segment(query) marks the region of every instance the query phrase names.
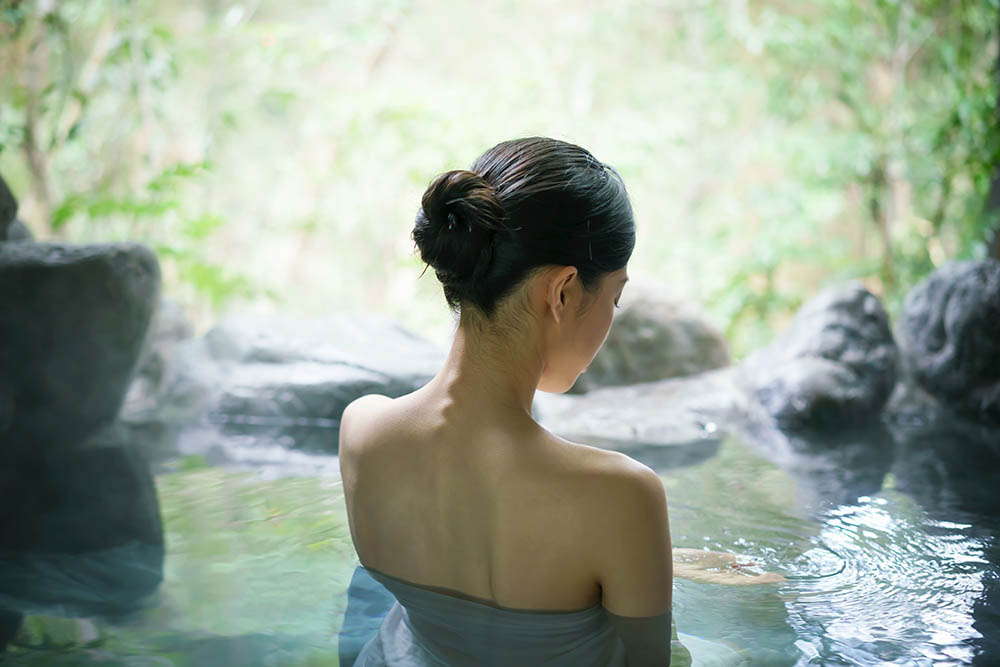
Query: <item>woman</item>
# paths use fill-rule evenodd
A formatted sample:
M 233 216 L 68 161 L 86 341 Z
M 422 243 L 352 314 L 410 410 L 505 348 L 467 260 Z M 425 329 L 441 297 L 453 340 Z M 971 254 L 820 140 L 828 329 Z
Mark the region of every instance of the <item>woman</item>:
M 607 336 L 623 288 L 635 239 L 634 218 L 624 185 L 617 172 L 574 144 L 538 137 L 502 142 L 479 157 L 469 170 L 444 172 L 427 187 L 412 235 L 423 260 L 434 269 L 459 323 L 446 363 L 424 387 L 396 399 L 374 394 L 357 399 L 343 413 L 340 429 L 340 461 L 351 534 L 363 567 L 398 597 L 376 636 L 362 649 L 355 665 L 657 665 L 669 665 L 672 568 L 667 507 L 663 485 L 654 471 L 624 455 L 559 438 L 536 423 L 530 412 L 535 391 L 566 392 L 590 363 Z

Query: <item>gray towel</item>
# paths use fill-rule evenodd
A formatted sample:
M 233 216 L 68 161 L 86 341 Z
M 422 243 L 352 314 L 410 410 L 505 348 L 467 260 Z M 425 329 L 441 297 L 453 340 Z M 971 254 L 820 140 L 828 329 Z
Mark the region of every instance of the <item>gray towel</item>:
M 503 608 L 438 592 L 359 566 L 351 583 L 356 607 L 360 601 L 368 612 L 375 611 L 371 601 L 378 598 L 370 581 L 381 583 L 395 598 L 374 634 L 361 648 L 353 667 L 503 666 L 592 667 L 625 667 L 625 649 L 600 603 L 588 609 L 569 612 L 528 611 Z M 351 665 L 351 649 L 364 632 L 364 618 L 359 618 L 350 601 L 341 636 L 341 665 Z M 369 625 L 374 618 L 368 613 Z

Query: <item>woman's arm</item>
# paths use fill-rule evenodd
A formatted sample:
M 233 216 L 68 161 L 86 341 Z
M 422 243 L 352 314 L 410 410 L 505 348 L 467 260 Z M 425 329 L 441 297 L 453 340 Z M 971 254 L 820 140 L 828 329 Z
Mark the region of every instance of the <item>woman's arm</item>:
M 643 667 L 650 666 L 661 667 L 670 665 L 671 653 L 671 612 L 647 617 L 625 617 L 608 612 L 608 617 L 623 643 L 626 653 L 626 667 Z
M 629 667 L 664 666 L 670 663 L 670 621 L 673 571 L 667 505 L 664 487 L 657 474 L 647 467 L 631 461 L 609 486 L 605 508 L 601 523 L 604 535 L 598 550 L 598 569 L 604 606 L 625 645 Z

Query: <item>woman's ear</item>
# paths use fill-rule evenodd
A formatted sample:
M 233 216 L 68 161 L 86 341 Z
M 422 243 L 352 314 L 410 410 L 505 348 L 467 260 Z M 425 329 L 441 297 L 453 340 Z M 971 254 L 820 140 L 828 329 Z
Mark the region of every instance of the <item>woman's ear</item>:
M 577 269 L 572 266 L 566 266 L 561 268 L 551 276 L 547 284 L 546 302 L 557 323 L 561 322 L 571 298 L 573 279 L 577 274 Z

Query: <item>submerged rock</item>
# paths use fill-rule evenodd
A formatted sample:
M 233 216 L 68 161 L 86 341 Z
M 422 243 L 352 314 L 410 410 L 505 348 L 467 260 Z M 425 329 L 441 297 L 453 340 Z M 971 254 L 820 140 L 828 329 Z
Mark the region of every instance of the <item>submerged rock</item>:
M 621 308 L 617 313 L 607 339 L 586 372 L 580 375 L 570 392 L 581 393 L 601 387 L 628 385 L 689 375 L 726 366 L 730 363 L 727 345 L 722 335 L 698 309 L 684 301 L 666 296 L 654 284 L 627 285 Z
M 0 314 L 0 439 L 5 456 L 15 449 L 48 451 L 71 448 L 114 420 L 134 374 L 159 288 L 159 267 L 155 255 L 144 246 L 128 243 L 80 246 L 44 243 L 1 243 L 0 248 L 0 291 L 5 297 Z
M 903 352 L 907 377 L 923 390 L 958 413 L 973 419 L 987 420 L 1000 425 L 1000 260 L 954 262 L 940 267 L 906 296 L 897 334 Z
M 878 298 L 860 285 L 854 285 L 828 290 L 808 301 L 796 315 L 786 332 L 768 346 L 750 356 L 741 366 L 742 381 L 767 413 L 784 429 L 853 427 L 877 417 L 888 399 L 897 377 L 898 350 L 890 328 L 888 318 Z

